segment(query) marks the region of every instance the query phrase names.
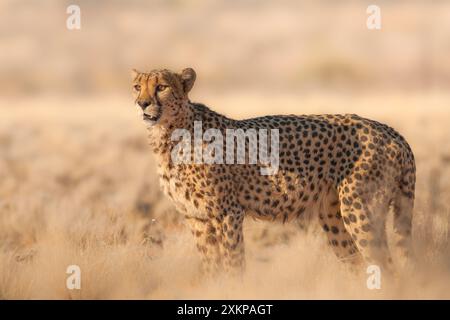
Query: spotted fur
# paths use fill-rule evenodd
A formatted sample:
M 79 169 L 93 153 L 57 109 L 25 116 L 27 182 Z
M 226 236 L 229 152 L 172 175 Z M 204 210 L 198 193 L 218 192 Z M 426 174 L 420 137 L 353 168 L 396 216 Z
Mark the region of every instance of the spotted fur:
M 189 223 L 206 271 L 213 274 L 221 270 L 240 271 L 244 266 L 244 250 L 243 221 L 247 214 L 259 219 L 288 221 L 313 214 L 317 216 L 331 247 L 342 261 L 375 263 L 387 268 L 392 263 L 387 243 L 385 226 L 389 208 L 394 211 L 394 225 L 398 240 L 397 245 L 406 256 L 410 248 L 412 215 L 415 189 L 415 160 L 410 147 L 403 137 L 387 125 L 352 114 L 340 115 L 286 115 L 268 116 L 244 120 L 233 120 L 213 111 L 203 105 L 190 102 L 187 95 L 195 80 L 195 72 L 191 69 L 185 69 L 180 74 L 165 70 L 155 70 L 148 73 L 133 72 L 133 84 L 136 101 L 144 110 L 144 119 L 148 125 L 150 144 L 157 159 L 159 176 L 162 187 Z M 220 129 L 225 137 L 225 129 L 241 128 L 246 129 L 254 128 L 279 129 L 279 171 L 273 175 L 260 175 L 260 164 L 172 164 L 170 157 L 174 144 L 169 137 L 175 128 L 184 128 L 193 132 L 193 121 L 202 121 L 204 130 L 211 128 Z

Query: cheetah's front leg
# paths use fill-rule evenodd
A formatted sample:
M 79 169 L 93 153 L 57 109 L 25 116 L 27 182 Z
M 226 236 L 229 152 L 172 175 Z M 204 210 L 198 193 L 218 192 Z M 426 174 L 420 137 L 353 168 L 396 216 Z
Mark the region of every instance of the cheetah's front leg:
M 197 248 L 201 258 L 202 268 L 202 272 L 207 276 L 215 276 L 221 268 L 222 262 L 222 258 L 220 248 L 221 223 L 215 219 L 204 219 L 187 216 L 186 219 L 189 225 L 191 232 L 195 239 Z
M 243 232 L 244 213 L 240 210 L 231 210 L 224 218 L 221 224 L 222 230 L 222 237 L 220 243 L 221 249 L 221 253 L 223 257 L 224 269 L 227 274 L 234 276 L 241 276 L 245 267 L 245 250 Z
M 233 276 L 242 274 L 245 264 L 243 234 L 243 221 L 244 215 L 239 211 L 231 209 L 224 215 L 220 215 L 220 217 L 204 219 L 189 217 L 187 219 L 196 241 L 197 248 L 200 254 L 202 262 L 202 271 L 208 276 L 212 277 L 222 273 Z

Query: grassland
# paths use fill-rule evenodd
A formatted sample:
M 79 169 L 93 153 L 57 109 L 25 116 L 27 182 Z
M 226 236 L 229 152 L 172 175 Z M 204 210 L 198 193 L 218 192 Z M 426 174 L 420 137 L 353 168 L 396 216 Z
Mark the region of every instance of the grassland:
M 128 96 L 76 99 L 48 97 L 0 100 L 0 297 L 6 299 L 46 298 L 50 299 L 183 298 L 450 298 L 448 287 L 450 283 L 450 156 L 449 97 L 441 93 L 365 95 L 281 95 L 263 99 L 257 95 L 211 95 L 197 100 L 198 91 L 193 91 L 193 99 L 208 103 L 229 116 L 240 118 L 273 112 L 275 104 L 278 113 L 294 113 L 351 112 L 383 121 L 395 127 L 407 137 L 416 155 L 418 171 L 417 195 L 413 231 L 416 259 L 395 282 L 382 282 L 382 290 L 369 291 L 366 287 L 366 276 L 355 276 L 339 263 L 327 247 L 323 233 L 313 227 L 306 232 L 300 230 L 295 223 L 286 225 L 270 224 L 249 220 L 245 225 L 248 266 L 243 282 L 235 283 L 221 280 L 211 283 L 199 281 L 198 266 L 199 262 L 192 239 L 181 218 L 159 191 L 154 164 L 146 139 L 146 132 L 135 107 Z M 72 264 L 80 265 L 82 273 L 81 290 L 67 290 L 66 285 L 66 267 Z

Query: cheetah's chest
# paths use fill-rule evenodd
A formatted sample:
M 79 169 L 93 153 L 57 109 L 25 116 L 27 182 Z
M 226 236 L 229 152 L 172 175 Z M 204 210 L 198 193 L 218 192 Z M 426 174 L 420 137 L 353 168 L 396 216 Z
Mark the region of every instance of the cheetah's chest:
M 179 212 L 183 214 L 199 218 L 205 218 L 206 214 L 204 208 L 202 199 L 196 195 L 195 188 L 189 180 L 183 173 L 183 172 L 174 168 L 170 169 L 166 167 L 159 167 L 158 172 L 160 179 L 160 185 L 165 195 L 170 198 Z

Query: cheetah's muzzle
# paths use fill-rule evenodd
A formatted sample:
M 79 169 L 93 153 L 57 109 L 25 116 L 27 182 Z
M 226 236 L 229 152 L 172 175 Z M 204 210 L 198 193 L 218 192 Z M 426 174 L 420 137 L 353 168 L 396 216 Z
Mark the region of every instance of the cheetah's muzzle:
M 144 113 L 143 116 L 143 120 L 153 123 L 156 123 L 159 119 L 161 114 L 159 114 L 155 116 L 153 115 L 149 115 Z

